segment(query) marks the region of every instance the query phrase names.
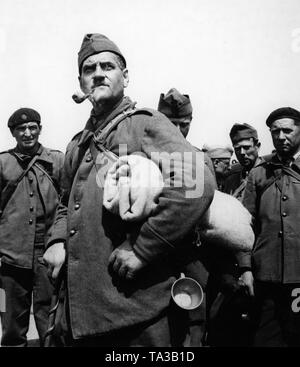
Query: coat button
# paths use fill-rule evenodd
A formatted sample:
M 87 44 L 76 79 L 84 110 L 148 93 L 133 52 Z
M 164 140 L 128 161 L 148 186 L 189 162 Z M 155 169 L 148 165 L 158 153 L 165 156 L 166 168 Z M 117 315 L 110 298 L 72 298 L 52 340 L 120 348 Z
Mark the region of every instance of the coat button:
M 93 157 L 89 156 L 86 158 L 86 162 L 91 162 L 92 158 Z
M 278 237 L 282 237 L 283 236 L 283 232 L 281 231 L 278 232 Z
M 286 201 L 288 198 L 285 194 L 282 198 L 283 201 Z
M 76 235 L 75 234 L 76 232 L 73 228 L 70 232 L 70 236 Z
M 31 177 L 29 177 L 29 182 L 33 183 L 31 182 L 33 182 L 33 178 Z
M 31 212 L 35 209 L 31 206 L 29 209 Z
M 33 197 L 34 193 L 33 195 L 33 192 L 30 192 L 29 196 L 30 194 L 30 197 Z
M 33 220 L 31 218 L 29 221 L 30 226 L 33 222 Z
M 286 211 L 285 213 L 284 211 L 282 214 L 283 217 L 286 217 L 287 215 Z
M 78 210 L 80 208 L 80 204 L 78 203 L 76 204 L 75 205 L 75 210 Z

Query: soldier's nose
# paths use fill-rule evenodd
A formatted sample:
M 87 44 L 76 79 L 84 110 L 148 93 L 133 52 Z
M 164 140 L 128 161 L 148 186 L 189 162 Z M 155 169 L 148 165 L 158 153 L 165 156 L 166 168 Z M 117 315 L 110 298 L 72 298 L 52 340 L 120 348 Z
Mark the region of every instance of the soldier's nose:
M 31 134 L 31 132 L 29 128 L 26 128 L 24 132 L 25 137 L 26 136 L 30 136 Z
M 95 70 L 94 77 L 96 78 L 100 77 L 98 78 L 104 78 L 105 76 L 105 74 L 103 70 L 99 64 L 98 64 Z

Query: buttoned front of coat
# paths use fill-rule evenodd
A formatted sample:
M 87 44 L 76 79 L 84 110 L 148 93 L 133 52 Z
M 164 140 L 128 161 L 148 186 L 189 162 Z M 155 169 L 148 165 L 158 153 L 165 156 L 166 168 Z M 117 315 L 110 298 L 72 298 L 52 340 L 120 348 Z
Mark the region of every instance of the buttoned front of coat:
M 24 268 L 32 268 L 33 254 L 34 244 L 36 232 L 36 220 L 38 199 L 44 208 L 45 222 L 45 231 L 47 232 L 52 224 L 56 209 L 59 199 L 57 190 L 46 174 L 41 170 L 33 166 L 18 185 L 8 202 L 0 218 L 0 247 L 1 261 L 5 262 L 12 265 Z M 0 153 L 0 194 L 8 182 L 16 181 L 23 171 L 21 156 L 7 152 Z M 41 146 L 38 153 L 37 163 L 46 170 L 59 185 L 64 156 L 61 152 L 45 148 Z

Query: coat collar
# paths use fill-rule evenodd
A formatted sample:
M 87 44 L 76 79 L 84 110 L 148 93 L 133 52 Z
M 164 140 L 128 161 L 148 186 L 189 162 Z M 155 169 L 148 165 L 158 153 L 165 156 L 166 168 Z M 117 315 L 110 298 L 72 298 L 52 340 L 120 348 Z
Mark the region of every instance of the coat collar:
M 272 157 L 267 163 L 268 164 L 271 166 L 273 166 L 274 169 L 281 169 L 283 165 L 282 162 L 279 157 L 275 152 Z M 292 164 L 292 169 L 293 169 L 300 173 L 300 156 L 298 155 L 295 160 Z
M 21 162 L 24 163 L 27 161 L 29 161 L 36 155 L 38 156 L 37 160 L 40 161 L 44 161 L 49 163 L 53 163 L 50 157 L 50 150 L 46 148 L 41 144 L 39 144 L 39 147 L 36 153 L 32 156 L 22 153 L 17 146 L 12 150 L 13 155 Z
M 135 106 L 135 102 L 132 102 L 130 98 L 125 95 L 122 100 L 115 106 L 113 110 L 107 113 L 100 116 L 95 114 L 94 110 L 91 111 L 91 114 L 82 133 L 77 146 L 81 146 L 89 141 L 96 131 L 102 130 L 106 125 L 118 115 L 124 111 Z

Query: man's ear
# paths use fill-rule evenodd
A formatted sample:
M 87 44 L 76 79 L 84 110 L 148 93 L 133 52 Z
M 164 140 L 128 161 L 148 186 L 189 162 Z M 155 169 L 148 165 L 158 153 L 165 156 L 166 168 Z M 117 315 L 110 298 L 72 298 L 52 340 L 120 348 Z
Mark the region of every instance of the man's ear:
M 128 85 L 129 83 L 129 76 L 128 69 L 126 68 L 122 71 L 123 73 L 124 82 L 123 84 L 125 89 Z
M 40 123 L 39 128 L 40 131 L 39 134 L 41 134 L 42 130 L 42 125 Z
M 258 141 L 256 145 L 259 150 L 261 146 L 261 142 Z

